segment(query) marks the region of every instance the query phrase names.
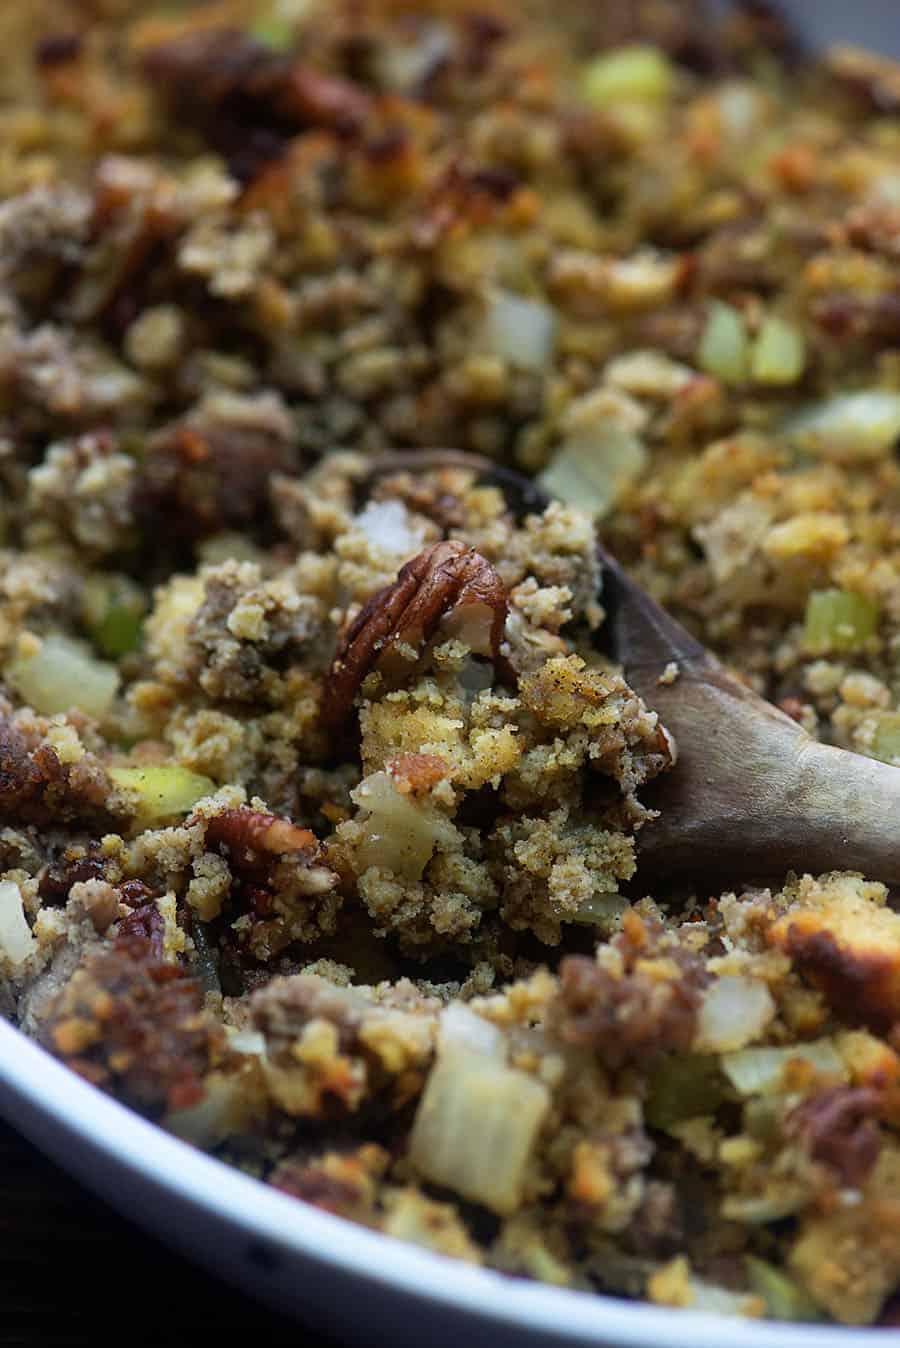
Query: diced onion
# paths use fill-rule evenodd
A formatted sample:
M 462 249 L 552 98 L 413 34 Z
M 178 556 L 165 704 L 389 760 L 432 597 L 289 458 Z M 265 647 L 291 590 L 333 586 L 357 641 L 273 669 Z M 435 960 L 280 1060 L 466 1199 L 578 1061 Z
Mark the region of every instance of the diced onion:
M 725 1288 L 691 1277 L 689 1284 L 690 1297 L 689 1306 L 691 1310 L 722 1315 L 732 1315 L 750 1317 L 759 1314 L 759 1307 L 755 1296 L 747 1293 L 737 1293 Z
M 495 289 L 489 293 L 481 340 L 488 352 L 519 368 L 540 371 L 550 362 L 555 348 L 558 323 L 554 310 L 545 302 L 520 296 L 512 292 Z
M 839 651 L 848 652 L 860 649 L 877 630 L 879 611 L 878 602 L 867 596 L 837 588 L 811 592 L 807 602 L 803 635 L 803 645 L 807 651 L 817 654 Z
M 228 1034 L 228 1047 L 235 1052 L 253 1056 L 260 1056 L 264 1054 L 266 1047 L 265 1036 L 260 1032 L 248 1030 L 233 1031 Z
M 775 1005 L 766 984 L 756 979 L 730 975 L 715 979 L 705 991 L 699 1011 L 697 1030 L 694 1047 L 701 1052 L 727 1052 L 742 1048 L 760 1036 L 775 1014 Z
M 431 806 L 415 803 L 398 791 L 388 773 L 379 771 L 365 778 L 352 793 L 352 799 L 369 813 L 362 821 L 366 835 L 358 850 L 359 865 L 364 870 L 374 866 L 391 871 L 409 880 L 419 879 L 439 843 L 449 844 L 457 837 L 453 824 Z
M 650 45 L 632 45 L 621 47 L 594 59 L 583 72 L 582 85 L 584 97 L 595 107 L 613 107 L 622 102 L 658 102 L 666 99 L 671 92 L 674 76 L 673 67 L 662 50 Z
M 717 105 L 722 128 L 727 137 L 737 141 L 744 140 L 757 129 L 765 106 L 763 97 L 755 86 L 747 83 L 730 82 L 721 86 L 717 98 Z
M 489 1021 L 458 1002 L 453 1002 L 441 1013 L 439 1033 L 439 1050 L 462 1048 L 495 1059 L 504 1059 L 506 1050 L 506 1040 L 503 1032 Z
M 581 432 L 565 442 L 551 463 L 537 478 L 544 490 L 564 501 L 601 517 L 615 505 L 624 490 L 636 480 L 646 464 L 648 455 L 644 443 L 636 434 L 610 423 L 604 427 L 597 427 L 593 433 Z
M 676 362 L 662 352 L 651 349 L 645 350 L 641 349 L 626 353 L 611 360 L 605 367 L 604 376 L 606 384 L 636 396 L 668 400 L 673 398 L 695 378 L 695 373 L 689 366 Z
M 363 532 L 370 543 L 383 551 L 396 555 L 410 555 L 420 548 L 423 540 L 421 533 L 410 528 L 409 515 L 403 503 L 396 500 L 380 502 L 370 502 L 354 521 L 355 526 Z
M 405 42 L 396 37 L 386 44 L 377 46 L 374 56 L 375 71 L 380 82 L 385 88 L 403 93 L 413 90 L 434 70 L 451 55 L 453 48 L 453 33 L 446 24 L 429 19 L 417 25 L 414 38 Z
M 214 792 L 216 788 L 211 780 L 177 764 L 156 764 L 143 767 L 113 767 L 107 770 L 110 779 L 134 801 L 135 819 L 139 826 L 147 827 L 187 813 L 199 799 Z
M 808 1193 L 799 1186 L 782 1184 L 775 1193 L 756 1195 L 729 1194 L 721 1201 L 720 1214 L 727 1220 L 755 1226 L 761 1226 L 795 1215 L 808 1204 Z
M 882 458 L 890 451 L 900 436 L 900 393 L 884 390 L 871 390 L 836 395 L 795 415 L 785 423 L 783 430 L 788 439 L 799 448 L 841 462 L 867 461 Z
M 41 640 L 39 649 L 32 654 L 18 653 L 6 670 L 6 681 L 37 711 L 48 716 L 77 709 L 90 716 L 100 719 L 107 713 L 118 691 L 120 681 L 118 672 L 114 666 L 96 658 L 85 645 L 63 635 L 48 635 Z
M 163 1121 L 166 1128 L 180 1138 L 202 1148 L 210 1147 L 245 1129 L 253 1115 L 255 1103 L 242 1076 L 224 1076 L 220 1074 L 212 1074 L 204 1080 L 204 1096 L 197 1104 L 186 1109 L 170 1112 Z
M 0 883 L 0 957 L 14 968 L 20 965 L 32 955 L 37 947 L 25 916 L 21 891 L 16 883 L 9 881 Z
M 761 1094 L 776 1094 L 786 1088 L 785 1073 L 791 1063 L 798 1060 L 808 1064 L 818 1075 L 841 1082 L 847 1079 L 846 1068 L 831 1039 L 827 1038 L 786 1047 L 763 1047 L 747 1048 L 723 1055 L 721 1065 L 729 1081 L 742 1096 Z
M 504 1067 L 484 1054 L 463 1048 L 442 1050 L 432 1070 L 418 1108 L 411 1136 L 410 1160 L 420 1175 L 504 1216 L 516 1211 L 522 1201 L 528 1164 L 550 1104 L 548 1089 L 533 1077 L 516 1069 Z
M 710 306 L 698 349 L 698 362 L 704 370 L 726 384 L 739 385 L 747 379 L 749 350 L 747 336 L 742 315 L 733 306 L 714 300 Z

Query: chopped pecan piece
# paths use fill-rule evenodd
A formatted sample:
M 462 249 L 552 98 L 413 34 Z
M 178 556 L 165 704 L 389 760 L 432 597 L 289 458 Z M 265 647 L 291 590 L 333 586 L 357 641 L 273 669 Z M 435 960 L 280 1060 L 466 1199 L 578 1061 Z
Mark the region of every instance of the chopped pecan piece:
M 490 655 L 496 667 L 503 663 L 500 649 L 507 613 L 506 588 L 491 564 L 472 548 L 458 540 L 446 540 L 428 547 L 400 569 L 397 580 L 373 595 L 341 637 L 328 679 L 323 708 L 325 718 L 330 727 L 341 724 L 349 712 L 358 688 L 384 651 L 401 642 L 414 649 L 424 646 L 443 622 L 452 615 L 454 627 L 477 654 Z
M 334 917 L 341 900 L 336 894 L 338 880 L 313 832 L 283 818 L 249 807 L 227 809 L 213 818 L 191 820 L 204 825 L 206 849 L 221 852 L 227 859 L 231 875 L 229 902 L 252 919 L 238 939 L 258 959 L 267 961 L 295 940 L 308 941 L 334 930 Z
M 162 959 L 165 933 L 165 922 L 156 904 L 152 900 L 137 907 L 119 922 L 119 939 L 137 937 L 147 941 L 155 958 Z
M 208 820 L 206 826 L 206 841 L 209 846 L 227 846 L 232 857 L 237 863 L 250 861 L 261 853 L 279 856 L 304 851 L 317 856 L 319 846 L 316 837 L 309 829 L 301 828 L 290 821 L 266 812 L 241 807 L 226 810 Z
M 324 893 L 334 888 L 337 878 L 325 862 L 321 846 L 313 833 L 273 814 L 245 807 L 229 809 L 206 821 L 206 845 L 210 848 L 225 848 L 234 871 L 245 880 L 264 884 L 272 879 L 275 869 L 282 860 L 293 863 L 291 873 L 302 892 L 311 895 Z
M 67 851 L 59 859 L 46 867 L 40 874 L 38 892 L 45 904 L 56 905 L 64 905 L 74 884 L 91 880 L 104 879 L 105 875 L 105 863 L 101 857 L 89 854 L 78 853 L 73 850 L 71 854 Z
M 279 157 L 295 132 L 317 127 L 344 137 L 360 133 L 370 115 L 372 100 L 367 92 L 351 82 L 317 70 L 287 54 L 278 53 L 239 29 L 225 27 L 187 31 L 146 51 L 143 62 L 146 73 L 173 96 L 183 117 L 197 126 L 215 148 L 225 155 L 240 180 L 250 181 L 263 166 Z

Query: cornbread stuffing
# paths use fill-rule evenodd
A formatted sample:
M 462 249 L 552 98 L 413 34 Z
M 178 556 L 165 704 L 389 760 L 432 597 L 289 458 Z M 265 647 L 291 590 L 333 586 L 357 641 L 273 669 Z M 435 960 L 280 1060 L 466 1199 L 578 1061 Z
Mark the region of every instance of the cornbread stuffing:
M 821 740 L 900 767 L 900 66 L 849 47 L 812 59 L 769 5 L 745 0 L 714 20 L 695 1 L 210 0 L 206 3 L 38 0 L 3 7 L 0 83 L 0 1001 L 2 1012 L 83 1077 L 176 1134 L 295 1198 L 435 1252 L 569 1288 L 741 1316 L 865 1325 L 900 1324 L 900 914 L 883 874 L 814 873 L 800 843 L 790 872 L 710 884 L 715 859 L 699 854 L 689 875 L 643 877 L 638 842 L 655 821 L 654 779 L 678 772 L 679 744 L 611 656 L 600 543 L 737 676 Z M 669 693 L 684 676 L 673 659 L 657 681 Z

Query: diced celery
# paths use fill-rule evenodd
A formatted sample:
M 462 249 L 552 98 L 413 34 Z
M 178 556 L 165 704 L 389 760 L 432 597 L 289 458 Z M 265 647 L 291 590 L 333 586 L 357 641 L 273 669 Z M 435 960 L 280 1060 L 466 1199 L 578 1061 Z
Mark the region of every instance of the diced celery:
M 809 653 L 847 652 L 859 650 L 876 631 L 879 617 L 879 608 L 875 599 L 853 592 L 835 588 L 822 591 L 814 591 L 808 596 L 802 644 Z
M 704 370 L 726 384 L 737 385 L 742 383 L 748 378 L 749 354 L 749 345 L 742 315 L 731 305 L 718 301 L 712 301 L 698 347 L 698 362 Z
M 822 1311 L 795 1280 L 765 1260 L 749 1254 L 744 1260 L 748 1281 L 752 1290 L 764 1300 L 771 1318 L 784 1321 L 807 1322 L 822 1321 L 824 1317 Z
M 794 383 L 803 372 L 806 358 L 804 334 L 795 326 L 777 315 L 770 315 L 764 322 L 753 346 L 751 361 L 751 373 L 754 380 L 761 383 L 778 385 Z
M 114 575 L 96 575 L 89 578 L 85 585 L 82 603 L 83 622 L 94 644 L 105 656 L 118 658 L 136 648 L 139 642 L 146 601 L 141 588 L 127 577 Z
M 208 778 L 172 763 L 148 765 L 143 767 L 113 767 L 108 770 L 109 777 L 135 804 L 135 822 L 141 827 L 149 827 L 186 814 L 200 798 L 215 791 L 215 784 Z
M 295 32 L 292 24 L 276 15 L 259 18 L 251 27 L 249 31 L 251 36 L 264 45 L 276 51 L 290 51 L 294 44 L 295 38 Z
M 722 1071 L 741 1096 L 776 1094 L 785 1089 L 789 1078 L 786 1074 L 792 1062 L 799 1061 L 808 1064 L 818 1076 L 840 1083 L 847 1080 L 847 1070 L 830 1037 L 783 1047 L 754 1047 L 724 1054 L 721 1058 Z
M 76 709 L 99 719 L 108 711 L 118 691 L 119 675 L 115 667 L 96 658 L 85 645 L 62 635 L 50 635 L 42 639 L 39 648 L 33 653 L 16 655 L 5 671 L 7 682 L 36 710 L 45 716 Z
M 699 1055 L 686 1055 L 665 1059 L 652 1073 L 649 1079 L 649 1092 L 644 1109 L 646 1119 L 651 1127 L 664 1130 L 687 1119 L 714 1112 L 723 1100 L 723 1082 L 716 1057 Z
M 582 78 L 582 91 L 586 100 L 596 107 L 608 107 L 624 102 L 657 102 L 665 100 L 672 90 L 674 75 L 673 67 L 661 49 L 649 45 L 633 45 L 620 48 L 597 57 L 584 70 Z
M 878 716 L 870 751 L 872 756 L 882 761 L 900 766 L 900 712 L 881 712 Z

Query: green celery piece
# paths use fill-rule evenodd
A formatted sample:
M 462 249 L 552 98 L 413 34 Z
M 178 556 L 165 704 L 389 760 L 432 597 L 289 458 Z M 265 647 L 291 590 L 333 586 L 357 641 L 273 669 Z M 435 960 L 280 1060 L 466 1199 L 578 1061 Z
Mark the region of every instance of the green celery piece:
M 609 107 L 624 102 L 660 102 L 667 98 L 672 89 L 674 72 L 670 62 L 659 48 L 648 45 L 634 45 L 623 47 L 598 57 L 589 63 L 582 74 L 582 91 L 585 99 L 595 107 Z
M 713 301 L 710 306 L 698 349 L 698 362 L 703 370 L 726 384 L 738 386 L 747 380 L 749 372 L 749 345 L 742 315 L 731 305 L 718 301 Z
M 806 360 L 805 340 L 801 330 L 778 315 L 771 315 L 764 321 L 754 344 L 751 359 L 751 372 L 754 380 L 763 384 L 784 385 L 794 383 L 803 373 Z
M 794 1279 L 767 1261 L 752 1255 L 746 1255 L 744 1260 L 749 1284 L 753 1291 L 765 1301 L 771 1318 L 785 1321 L 804 1322 L 818 1322 L 825 1318 L 822 1311 Z
M 290 51 L 294 45 L 295 35 L 293 26 L 287 21 L 274 15 L 262 18 L 252 25 L 249 31 L 251 36 L 264 45 L 276 51 Z
M 139 826 L 149 827 L 188 813 L 198 799 L 215 791 L 215 784 L 208 778 L 177 764 L 152 764 L 141 767 L 120 766 L 107 769 L 110 779 L 130 797 L 135 800 L 135 821 Z
M 871 752 L 872 756 L 884 762 L 900 765 L 900 711 L 886 711 L 879 714 L 871 746 Z
M 879 617 L 879 608 L 876 601 L 867 596 L 835 588 L 810 593 L 807 603 L 803 636 L 803 645 L 809 653 L 850 652 L 860 650 L 876 631 Z

